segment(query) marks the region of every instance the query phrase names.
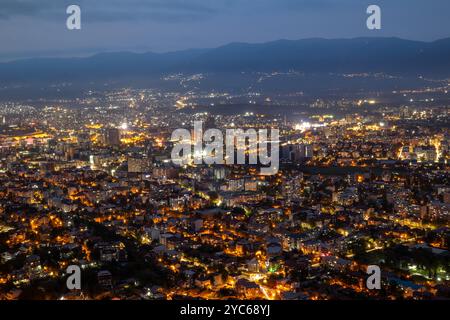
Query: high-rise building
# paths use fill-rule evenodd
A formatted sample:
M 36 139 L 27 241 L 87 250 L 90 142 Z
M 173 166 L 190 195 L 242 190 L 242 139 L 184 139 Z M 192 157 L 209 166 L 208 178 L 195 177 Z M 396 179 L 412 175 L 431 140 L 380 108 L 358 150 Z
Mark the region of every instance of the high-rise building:
M 282 146 L 281 151 L 281 155 L 283 160 L 290 161 L 301 161 L 305 160 L 310 159 L 313 157 L 313 149 L 312 145 L 308 144 L 289 144 L 291 145 L 286 145 Z
M 131 173 L 142 173 L 149 169 L 149 160 L 145 158 L 139 157 L 129 157 L 128 160 L 128 172 Z
M 105 144 L 109 146 L 119 146 L 120 144 L 120 130 L 116 128 L 108 128 L 105 134 Z
M 225 167 L 214 168 L 214 176 L 216 180 L 221 180 L 225 179 L 227 175 L 227 171 Z

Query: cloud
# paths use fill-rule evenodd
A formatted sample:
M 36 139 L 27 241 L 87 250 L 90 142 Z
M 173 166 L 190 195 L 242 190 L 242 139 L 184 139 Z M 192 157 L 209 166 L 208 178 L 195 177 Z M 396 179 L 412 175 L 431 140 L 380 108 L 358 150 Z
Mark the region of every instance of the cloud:
M 157 20 L 165 20 L 169 21 L 205 18 L 218 12 L 218 7 L 214 1 L 202 0 L 99 0 L 1 0 L 0 5 L 0 19 L 11 19 L 18 16 L 24 16 L 43 19 L 59 18 L 63 15 L 65 15 L 67 6 L 75 3 L 81 7 L 82 13 L 94 21 L 117 21 L 143 19 L 151 18 Z
M 33 16 L 38 14 L 42 11 L 48 10 L 56 2 L 48 0 L 44 0 L 39 3 L 37 1 L 27 0 L 2 0 L 0 6 L 0 18 L 4 19 L 9 18 L 16 16 Z
M 0 0 L 0 19 L 9 19 L 19 16 L 25 16 L 44 19 L 58 18 L 65 13 L 67 6 L 73 4 L 80 5 L 84 14 L 94 21 L 117 21 L 147 19 L 172 22 L 178 20 L 183 21 L 207 18 L 214 15 L 225 14 L 243 14 L 280 12 L 330 10 L 338 6 L 342 7 L 348 4 L 357 2 L 360 0 Z

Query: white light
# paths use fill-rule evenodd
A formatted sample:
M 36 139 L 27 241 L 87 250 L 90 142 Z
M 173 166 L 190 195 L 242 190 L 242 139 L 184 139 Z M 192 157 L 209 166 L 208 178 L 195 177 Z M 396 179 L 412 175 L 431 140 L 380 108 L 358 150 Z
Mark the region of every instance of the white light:
M 126 123 L 122 123 L 120 127 L 122 130 L 127 130 L 128 128 L 128 124 L 125 122 Z
M 311 128 L 311 124 L 308 122 L 303 122 L 299 124 L 296 124 L 294 127 L 295 130 L 299 130 L 303 132 Z

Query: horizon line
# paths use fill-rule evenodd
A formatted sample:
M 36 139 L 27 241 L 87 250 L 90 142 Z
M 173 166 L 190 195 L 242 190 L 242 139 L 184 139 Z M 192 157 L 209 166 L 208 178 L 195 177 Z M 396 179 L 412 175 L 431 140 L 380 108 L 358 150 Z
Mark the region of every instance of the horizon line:
M 77 55 L 62 54 L 58 55 L 51 54 L 39 56 L 40 55 L 29 56 L 25 56 L 21 58 L 13 58 L 2 60 L 0 57 L 0 64 L 6 64 L 30 60 L 61 59 L 87 59 L 103 54 L 117 54 L 121 53 L 136 54 L 153 54 L 160 55 L 199 50 L 212 50 L 236 44 L 247 45 L 261 45 L 284 41 L 296 42 L 296 41 L 319 40 L 333 41 L 340 40 L 375 39 L 396 39 L 406 41 L 422 43 L 432 43 L 448 39 L 450 39 L 450 36 L 433 40 L 418 40 L 403 38 L 395 36 L 361 36 L 357 37 L 340 38 L 312 37 L 296 39 L 283 39 L 283 38 L 261 42 L 244 42 L 240 41 L 230 42 L 214 47 L 204 48 L 189 48 L 176 50 L 160 51 L 124 49 L 124 50 L 105 49 L 94 52 L 87 52 L 83 54 Z

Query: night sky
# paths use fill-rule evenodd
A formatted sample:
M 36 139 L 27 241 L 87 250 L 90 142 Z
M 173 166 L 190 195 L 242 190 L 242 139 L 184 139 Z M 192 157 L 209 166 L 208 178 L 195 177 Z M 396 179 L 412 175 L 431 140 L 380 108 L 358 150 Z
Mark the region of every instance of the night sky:
M 314 37 L 333 38 L 348 38 L 362 36 L 393 36 L 409 39 L 430 41 L 450 36 L 450 0 L 255 0 L 50 0 L 0 0 L 0 60 L 4 61 L 26 57 L 59 56 L 81 56 L 104 51 L 147 51 L 162 52 L 193 48 L 212 48 L 232 42 L 263 42 L 281 39 L 298 39 Z M 82 30 L 70 31 L 66 29 L 66 9 L 69 4 L 79 4 L 82 10 Z M 366 29 L 366 7 L 371 4 L 378 4 L 382 10 L 382 30 L 372 31 Z

